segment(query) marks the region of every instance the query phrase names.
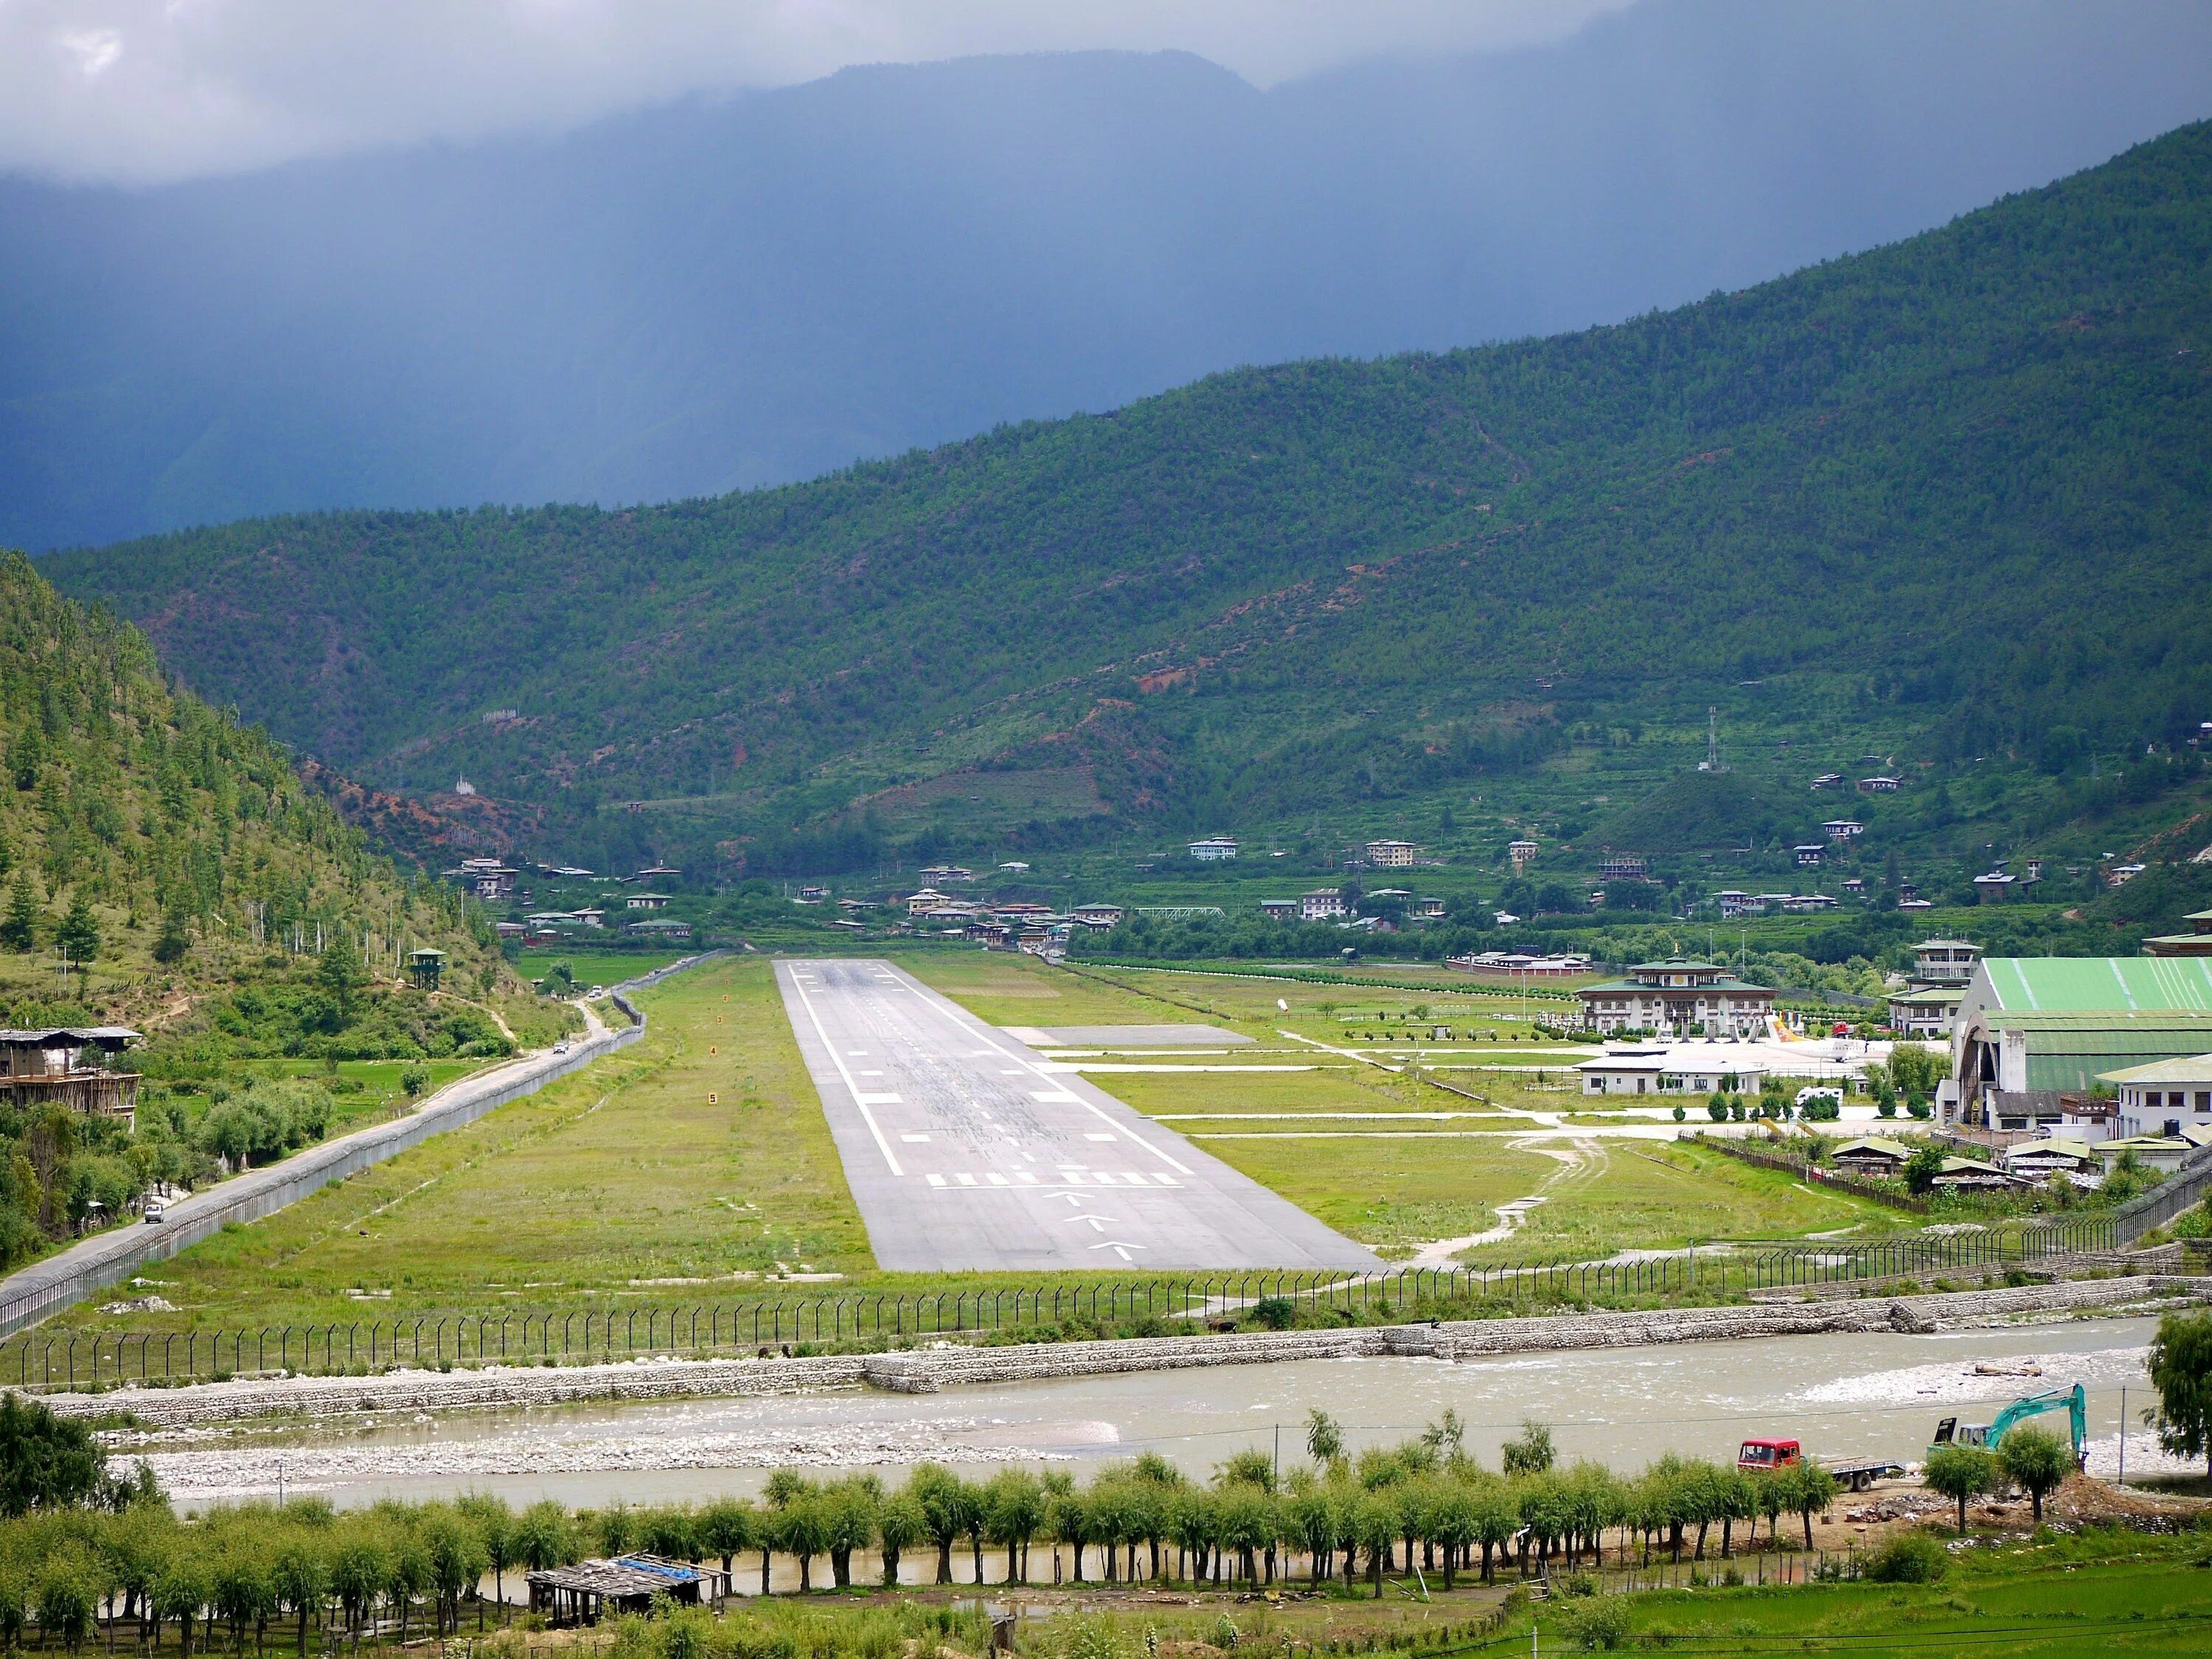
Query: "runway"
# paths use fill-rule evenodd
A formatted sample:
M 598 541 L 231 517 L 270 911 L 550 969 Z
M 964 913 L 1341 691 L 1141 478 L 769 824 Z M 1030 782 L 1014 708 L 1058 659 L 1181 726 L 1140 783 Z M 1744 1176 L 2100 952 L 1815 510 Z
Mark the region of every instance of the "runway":
M 884 961 L 786 960 L 775 968 L 788 1016 L 814 1079 L 879 1265 L 895 1272 L 1379 1267 L 1373 1254 L 1078 1077 L 1050 1067 L 1042 1057 Z

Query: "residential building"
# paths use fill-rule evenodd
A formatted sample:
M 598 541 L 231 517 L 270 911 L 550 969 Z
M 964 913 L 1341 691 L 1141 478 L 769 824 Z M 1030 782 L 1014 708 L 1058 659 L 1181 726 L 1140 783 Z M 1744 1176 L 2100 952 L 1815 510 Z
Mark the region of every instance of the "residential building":
M 1643 1030 L 1673 1035 L 1755 1036 L 1765 1031 L 1773 1009 L 1773 990 L 1735 979 L 1724 966 L 1677 957 L 1634 965 L 1626 978 L 1583 988 L 1577 994 L 1583 1005 L 1583 1023 L 1601 1031 Z
M 1098 929 L 1109 929 L 1120 924 L 1124 913 L 1122 905 L 1109 903 L 1090 903 L 1074 907 L 1070 914 L 1073 920 L 1085 926 Z
M 1270 898 L 1260 900 L 1260 908 L 1265 916 L 1271 920 L 1281 921 L 1295 921 L 1300 918 L 1303 901 L 1297 898 Z
M 1851 877 L 1844 879 L 1841 884 L 1842 890 L 1845 894 L 1856 896 L 1863 896 L 1866 890 L 1866 883 L 1863 878 Z
M 629 935 L 675 942 L 689 940 L 692 933 L 691 923 L 674 919 L 653 917 L 627 924 L 625 930 Z
M 2002 902 L 2010 897 L 2015 884 L 2015 877 L 2001 871 L 1991 871 L 1973 878 L 1972 884 L 1976 889 L 1979 902 L 1984 903 Z
M 1832 771 L 1818 775 L 1811 781 L 1810 788 L 1818 791 L 1839 787 L 1844 781 L 1843 775 Z
M 1858 779 L 1856 787 L 1859 793 L 1869 794 L 1898 792 L 1902 787 L 1902 779 L 1889 775 L 1878 775 Z
M 1233 838 L 1212 837 L 1187 844 L 1188 855 L 1195 861 L 1233 861 L 1237 856 L 1238 844 Z
M 2183 920 L 2189 924 L 2189 932 L 2154 937 L 2144 940 L 2145 952 L 2154 957 L 2212 957 L 2212 908 L 2188 914 Z
M 1539 844 L 1533 840 L 1517 839 L 1509 843 L 1507 852 L 1516 875 L 1523 873 L 1528 865 L 1535 861 L 1540 851 Z
M 805 903 L 818 903 L 829 896 L 828 888 L 813 883 L 801 886 L 799 895 L 799 902 Z
M 1841 901 L 1832 896 L 1814 893 L 1811 894 L 1793 894 L 1781 896 L 1781 908 L 1786 913 L 1809 913 L 1825 911 L 1836 908 Z
M 444 872 L 447 878 L 457 880 L 479 899 L 487 902 L 500 902 L 514 897 L 517 872 L 489 857 L 463 860 L 458 866 Z
M 670 902 L 668 895 L 656 892 L 641 892 L 626 896 L 625 908 L 631 910 L 654 911 L 665 908 Z
M 1741 890 L 1721 890 L 1717 897 L 1722 920 L 1733 920 L 1748 915 L 1763 913 L 1763 908 L 1747 893 Z
M 1411 867 L 1415 864 L 1419 849 L 1415 843 L 1395 840 L 1375 840 L 1365 844 L 1366 860 L 1370 866 L 1379 868 L 1398 868 Z
M 2111 866 L 2106 872 L 2106 877 L 2108 885 L 2114 888 L 2123 886 L 2143 872 L 2147 866 L 2139 861 Z
M 924 915 L 938 910 L 953 902 L 947 895 L 933 888 L 926 886 L 908 896 L 906 902 L 908 913 L 910 917 Z
M 0 1097 L 19 1112 L 55 1103 L 79 1114 L 131 1121 L 139 1078 L 134 1073 L 116 1069 L 112 1062 L 140 1033 L 121 1026 L 0 1030 Z
M 647 883 L 672 880 L 680 878 L 682 872 L 676 867 L 657 864 L 637 871 L 635 878 L 639 881 Z
M 1843 1144 L 1832 1155 L 1832 1166 L 1844 1173 L 1866 1178 L 1899 1179 L 1912 1154 L 1912 1150 L 1893 1139 L 1881 1137 L 1866 1137 Z
M 1999 1190 L 2028 1184 L 2023 1177 L 2014 1176 L 1993 1164 L 1972 1159 L 1947 1156 L 1929 1182 L 1936 1191 Z
M 2122 1069 L 2212 1053 L 2212 958 L 1984 958 L 1975 965 L 1954 1020 L 1952 1044 L 1955 1085 L 1947 1085 L 1946 1104 L 1963 1120 L 1992 1128 L 2023 1129 L 2057 1121 L 2064 1112 L 2060 1095 L 2086 1096 L 2100 1077 Z
M 1447 915 L 1446 901 L 1439 897 L 1417 897 L 1409 907 L 1408 915 L 1418 920 L 1441 920 Z
M 1027 873 L 1032 866 L 1027 862 L 1018 860 L 1003 861 L 997 866 L 1001 872 L 1015 873 Z
M 2212 1052 L 2112 1071 L 2100 1075 L 2099 1081 L 2112 1088 L 2115 1102 L 2115 1129 L 2119 1137 L 2181 1135 L 2190 1129 L 2212 1127 Z
M 1643 855 L 1631 853 L 1609 854 L 1600 860 L 1599 873 L 1601 881 L 1647 879 L 1647 863 Z
M 1316 921 L 1330 920 L 1344 916 L 1347 908 L 1342 894 L 1339 890 L 1324 888 L 1312 890 L 1299 896 L 1299 916 L 1302 921 Z
M 2062 1174 L 2078 1185 L 2092 1187 L 2100 1184 L 2104 1172 L 2102 1162 L 2082 1142 L 2055 1138 L 2039 1139 L 2014 1146 L 2001 1155 L 2002 1164 L 2008 1173 L 2039 1184 L 2045 1184 L 2055 1175 Z
M 587 907 L 571 913 L 577 924 L 584 928 L 595 929 L 603 928 L 605 924 L 605 913 L 604 909 L 595 907 Z
M 1051 906 L 1032 902 L 1010 902 L 990 906 L 989 914 L 1000 920 L 1019 926 L 1032 925 L 1054 915 Z
M 1798 868 L 1819 867 L 1822 865 L 1826 850 L 1825 845 L 1819 842 L 1796 845 L 1793 849 L 1794 862 Z
M 919 873 L 926 886 L 939 884 L 971 883 L 975 879 L 975 872 L 966 866 L 939 866 L 923 868 Z
M 1840 818 L 1824 822 L 1821 827 L 1829 842 L 1839 844 L 1848 843 L 1863 835 L 1866 825 L 1861 821 Z

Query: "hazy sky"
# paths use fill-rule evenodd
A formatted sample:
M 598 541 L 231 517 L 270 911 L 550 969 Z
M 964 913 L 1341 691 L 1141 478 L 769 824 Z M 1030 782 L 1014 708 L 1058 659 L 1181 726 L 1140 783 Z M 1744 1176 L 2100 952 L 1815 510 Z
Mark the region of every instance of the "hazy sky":
M 72 179 L 167 180 L 398 143 L 568 126 L 623 109 L 693 93 L 788 84 L 857 64 L 925 61 L 969 54 L 1097 48 L 1190 50 L 1263 85 L 1376 55 L 1507 46 L 1559 38 L 1627 0 L 0 0 L 0 170 Z

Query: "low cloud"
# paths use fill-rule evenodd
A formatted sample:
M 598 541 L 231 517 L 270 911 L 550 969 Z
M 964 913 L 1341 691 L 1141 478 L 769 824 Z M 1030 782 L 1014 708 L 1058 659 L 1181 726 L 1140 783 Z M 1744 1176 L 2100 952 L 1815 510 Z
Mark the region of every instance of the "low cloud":
M 0 0 L 0 170 L 64 179 L 149 182 L 252 168 L 300 157 L 424 141 L 572 126 L 618 111 L 690 94 L 796 83 L 863 63 L 921 62 L 972 54 L 1093 49 L 1192 51 L 1263 85 L 1373 57 L 1500 48 L 1559 38 L 1626 0 Z

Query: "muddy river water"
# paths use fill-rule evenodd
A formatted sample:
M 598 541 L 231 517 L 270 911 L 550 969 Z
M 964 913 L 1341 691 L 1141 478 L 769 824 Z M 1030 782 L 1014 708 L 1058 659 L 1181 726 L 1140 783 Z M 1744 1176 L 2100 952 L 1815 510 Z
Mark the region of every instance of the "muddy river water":
M 773 1468 L 873 1468 L 891 1478 L 921 1460 L 1087 1469 L 1151 1449 L 1201 1477 L 1237 1449 L 1278 1445 L 1285 1464 L 1303 1455 L 1304 1419 L 1316 1407 L 1339 1419 L 1352 1446 L 1404 1437 L 1451 1407 L 1468 1425 L 1467 1445 L 1494 1468 L 1499 1443 L 1526 1417 L 1550 1424 L 1563 1459 L 1589 1456 L 1630 1471 L 1665 1451 L 1722 1457 L 1748 1435 L 1795 1437 L 1822 1456 L 1919 1460 L 1939 1416 L 1984 1421 L 2014 1396 L 2081 1382 L 2088 1389 L 2094 1470 L 2116 1462 L 2123 1387 L 2131 1417 L 2149 1400 L 2143 1365 L 2152 1320 L 2081 1321 L 1925 1335 L 1891 1334 L 1773 1338 L 1446 1362 L 1404 1358 L 1322 1360 L 993 1385 L 916 1396 L 859 1389 L 781 1397 L 547 1407 L 175 1433 L 139 1447 L 182 1507 L 286 1492 L 321 1492 L 342 1507 L 480 1490 L 521 1502 L 550 1496 L 573 1504 L 647 1504 L 757 1492 Z M 2139 1422 L 2126 1447 L 2130 1474 L 2164 1462 Z

